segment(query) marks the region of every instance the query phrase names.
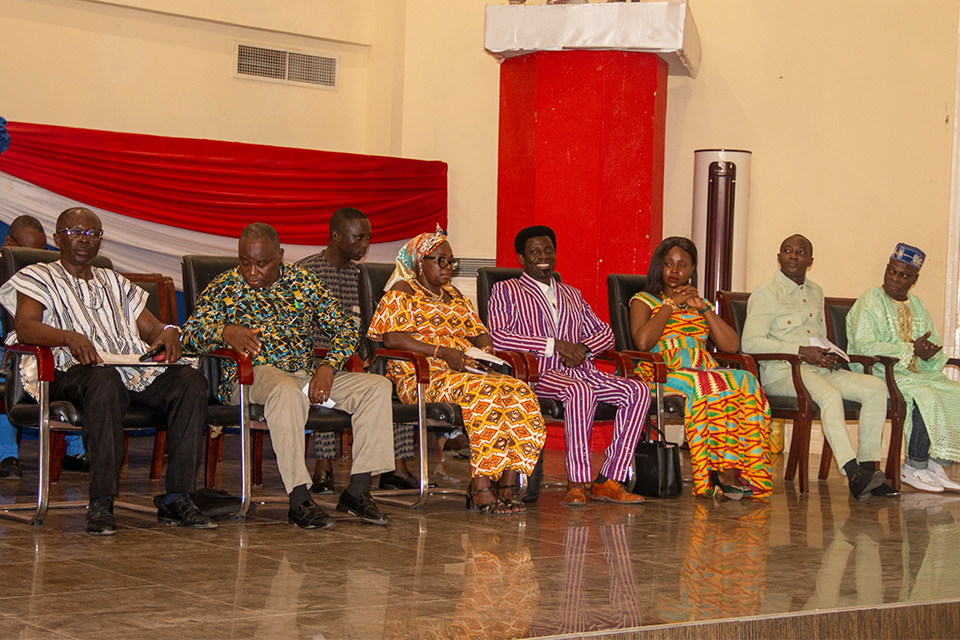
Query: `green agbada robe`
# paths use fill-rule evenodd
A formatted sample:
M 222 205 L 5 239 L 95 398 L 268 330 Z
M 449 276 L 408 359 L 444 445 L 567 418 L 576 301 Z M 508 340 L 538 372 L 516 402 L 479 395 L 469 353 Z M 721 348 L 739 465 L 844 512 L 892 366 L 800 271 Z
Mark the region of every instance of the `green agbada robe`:
M 931 444 L 931 456 L 960 462 L 960 383 L 951 380 L 942 372 L 948 357 L 942 350 L 927 361 L 915 356 L 912 341 L 930 331 L 929 341 L 938 344 L 943 343 L 923 302 L 910 293 L 904 303 L 912 316 L 911 342 L 905 341 L 901 335 L 899 303 L 887 296 L 882 287 L 875 287 L 862 294 L 851 309 L 846 320 L 849 353 L 863 355 L 881 355 L 899 358 L 894 370 L 896 382 L 906 401 L 905 442 L 909 442 L 912 425 L 912 413 L 915 400 L 926 425 Z M 874 366 L 874 374 L 883 377 L 883 369 Z

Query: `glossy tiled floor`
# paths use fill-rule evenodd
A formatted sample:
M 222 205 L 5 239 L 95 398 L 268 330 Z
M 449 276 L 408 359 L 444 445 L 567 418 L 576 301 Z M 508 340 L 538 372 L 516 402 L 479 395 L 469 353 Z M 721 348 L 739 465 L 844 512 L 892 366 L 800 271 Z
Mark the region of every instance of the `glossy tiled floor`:
M 187 531 L 160 526 L 149 516 L 119 510 L 120 535 L 103 540 L 83 534 L 83 510 L 52 511 L 41 528 L 0 522 L 0 638 L 247 638 L 282 639 L 504 638 L 540 636 L 863 605 L 960 598 L 960 500 L 906 492 L 901 498 L 852 502 L 836 470 L 828 483 L 814 484 L 813 493 L 805 497 L 779 482 L 771 502 L 715 502 L 688 496 L 633 507 L 595 504 L 576 510 L 561 506 L 562 488 L 548 488 L 526 517 L 497 518 L 464 511 L 460 498 L 432 499 L 422 513 L 387 506 L 391 525 L 378 527 L 342 518 L 330 532 L 302 531 L 286 524 L 284 505 L 266 504 L 245 522 L 225 521 L 215 531 Z M 126 498 L 145 505 L 161 485 L 147 481 L 148 439 L 132 440 L 130 471 L 124 473 Z M 435 474 L 441 485 L 461 486 L 469 471 L 466 461 L 445 458 Z M 86 477 L 66 472 L 55 490 L 57 496 L 82 500 Z M 29 490 L 33 473 L 23 483 L 0 483 L 0 495 L 7 501 Z M 548 451 L 547 480 L 562 480 L 562 454 Z M 275 464 L 265 463 L 265 492 L 281 492 Z M 227 489 L 235 479 L 235 439 L 228 439 Z

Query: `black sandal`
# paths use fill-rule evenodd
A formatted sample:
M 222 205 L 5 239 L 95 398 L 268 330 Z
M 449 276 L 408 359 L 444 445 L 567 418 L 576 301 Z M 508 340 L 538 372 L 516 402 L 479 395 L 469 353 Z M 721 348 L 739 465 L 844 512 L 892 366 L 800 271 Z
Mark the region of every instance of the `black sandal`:
M 709 477 L 713 490 L 713 495 L 716 497 L 722 494 L 725 498 L 733 500 L 740 500 L 745 497 L 753 496 L 753 492 L 743 487 L 728 485 L 722 483 L 719 472 L 715 470 L 711 470 Z
M 514 514 L 525 513 L 527 509 L 523 502 L 512 498 L 506 498 L 502 496 L 501 492 L 507 490 L 511 490 L 514 496 L 516 496 L 520 488 L 518 484 L 510 485 L 498 486 L 497 495 L 500 501 L 506 506 L 511 509 L 511 513 Z
M 497 495 L 492 486 L 488 486 L 483 488 L 474 490 L 470 489 L 466 498 L 466 509 L 469 511 L 480 511 L 486 514 L 496 516 L 508 516 L 513 514 L 513 511 L 496 511 L 497 507 L 504 505 Z M 481 505 L 474 500 L 474 496 L 488 491 L 497 498 L 493 501 Z

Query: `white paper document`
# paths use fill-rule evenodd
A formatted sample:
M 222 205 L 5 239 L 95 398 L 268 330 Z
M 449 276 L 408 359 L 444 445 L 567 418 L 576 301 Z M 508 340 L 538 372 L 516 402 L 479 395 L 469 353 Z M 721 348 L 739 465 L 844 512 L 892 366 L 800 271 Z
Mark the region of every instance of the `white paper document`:
M 850 362 L 850 358 L 845 352 L 832 342 L 824 338 L 815 338 L 811 337 L 809 340 L 811 346 L 819 348 L 835 354 L 843 359 L 847 362 Z
M 332 399 L 328 398 L 325 402 L 314 405 L 319 406 L 326 408 L 335 408 L 335 403 Z M 309 399 L 309 387 L 310 383 L 308 381 L 303 388 L 303 392 Z
M 507 362 L 493 354 L 487 352 L 475 347 L 470 347 L 465 353 L 465 355 L 476 360 L 480 360 L 499 365 L 507 365 Z

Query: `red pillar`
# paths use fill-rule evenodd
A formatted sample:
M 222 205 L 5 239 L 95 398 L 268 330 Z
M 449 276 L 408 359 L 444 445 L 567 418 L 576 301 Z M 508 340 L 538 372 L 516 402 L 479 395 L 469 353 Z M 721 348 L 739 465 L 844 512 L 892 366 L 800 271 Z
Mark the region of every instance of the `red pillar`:
M 662 238 L 663 161 L 667 79 L 667 64 L 655 54 L 614 51 L 537 52 L 508 59 L 501 63 L 497 229 L 497 265 L 518 266 L 512 240 L 521 228 L 536 224 L 550 225 L 557 234 L 558 254 L 557 268 L 565 282 L 578 288 L 600 317 L 607 318 L 606 281 L 607 273 L 645 273 L 651 253 Z

